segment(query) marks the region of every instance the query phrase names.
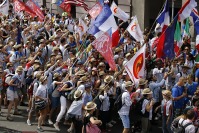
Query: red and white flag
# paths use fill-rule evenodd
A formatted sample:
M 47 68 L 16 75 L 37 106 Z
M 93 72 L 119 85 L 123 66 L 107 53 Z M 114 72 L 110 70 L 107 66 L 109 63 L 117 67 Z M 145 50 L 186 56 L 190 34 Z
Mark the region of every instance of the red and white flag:
M 4 15 L 8 15 L 9 5 L 9 0 L 4 0 L 0 5 L 0 16 Z
M 40 8 L 31 0 L 28 0 L 26 3 L 27 6 L 39 17 L 39 21 L 44 21 L 44 15 Z
M 65 4 L 69 4 L 82 7 L 87 11 L 89 10 L 88 6 L 85 2 L 84 0 L 65 0 L 64 4 L 65 2 Z
M 197 6 L 197 2 L 194 0 L 187 0 L 182 7 L 179 12 L 178 20 L 182 22 L 183 20 L 190 16 L 191 13 L 193 9 Z
M 78 32 L 81 38 L 82 36 L 82 35 L 86 33 L 88 29 L 88 28 L 84 21 L 80 18 L 79 19 Z
M 116 65 L 114 59 L 113 53 L 112 50 L 112 41 L 111 34 L 112 36 L 112 31 L 111 27 L 108 31 L 103 34 L 93 42 L 92 43 L 92 44 L 97 51 L 101 54 L 108 63 L 110 67 L 112 70 L 116 70 Z
M 135 41 L 143 42 L 144 38 L 143 40 L 143 34 L 138 23 L 137 17 L 135 17 L 137 16 L 133 17 L 133 19 L 131 23 L 129 25 L 127 29 L 127 31 L 137 40 Z
M 115 16 L 124 21 L 124 22 L 128 21 L 129 17 L 129 15 L 122 10 L 116 5 L 114 1 L 113 1 L 111 6 L 111 10 L 114 16 Z
M 98 1 L 89 11 L 90 16 L 94 19 L 99 15 L 102 10 L 102 7 L 100 3 Z
M 19 0 L 14 0 L 14 9 L 16 13 L 17 11 L 17 13 L 21 11 L 24 11 L 31 15 L 33 17 L 37 16 L 36 15 L 35 12 L 32 11 L 26 4 Z
M 137 85 L 139 81 L 139 79 L 144 77 L 145 65 L 145 57 L 146 45 L 144 45 L 141 49 L 140 48 L 138 52 L 136 52 L 136 53 L 131 59 L 131 60 L 127 62 L 124 66 L 125 66 L 125 69 L 127 72 L 132 81 L 133 82 Z

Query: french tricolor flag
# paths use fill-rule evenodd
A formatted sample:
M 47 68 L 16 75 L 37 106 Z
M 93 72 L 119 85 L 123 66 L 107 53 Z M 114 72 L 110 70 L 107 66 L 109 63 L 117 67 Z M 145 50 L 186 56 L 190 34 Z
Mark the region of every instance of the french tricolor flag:
M 119 35 L 118 27 L 116 23 L 115 19 L 110 8 L 106 3 L 103 7 L 102 12 L 99 14 L 94 23 L 94 26 L 92 28 L 94 29 L 95 33 L 94 36 L 96 36 L 95 34 L 101 34 L 101 31 L 105 32 L 109 30 L 111 27 L 112 31 L 112 47 L 114 47 L 118 45 L 119 39 L 120 38 Z
M 157 24 L 155 30 L 159 32 L 163 32 L 168 26 L 170 23 L 169 8 L 168 0 L 166 0 L 164 7 L 164 8 L 160 14 L 157 19 Z
M 195 9 L 193 9 L 191 13 L 191 15 L 193 18 L 194 25 L 196 32 L 197 36 L 196 37 L 196 47 L 199 52 L 199 15 L 197 10 Z

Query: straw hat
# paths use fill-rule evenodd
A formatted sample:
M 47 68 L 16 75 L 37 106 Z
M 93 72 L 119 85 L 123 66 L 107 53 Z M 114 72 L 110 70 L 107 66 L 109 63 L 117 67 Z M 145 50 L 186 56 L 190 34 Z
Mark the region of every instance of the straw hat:
M 87 82 L 88 80 L 87 76 L 84 76 L 80 78 L 80 82 Z
M 57 55 L 55 58 L 56 60 L 63 59 L 61 55 Z
M 126 83 L 125 81 L 125 87 L 132 87 L 134 85 L 131 81 L 127 81 Z
M 109 75 L 107 75 L 104 80 L 105 83 L 108 83 L 112 81 L 113 79 L 113 77 Z
M 90 62 L 96 62 L 97 60 L 95 58 L 91 58 Z
M 41 76 L 39 80 L 42 84 L 46 79 L 47 81 L 47 76 Z
M 105 72 L 104 71 L 100 71 L 99 74 L 99 76 L 101 76 L 105 75 Z
M 49 64 L 47 64 L 45 69 L 47 69 L 51 67 L 52 66 L 49 62 Z
M 38 70 L 36 69 L 40 68 L 40 65 L 36 64 L 34 64 L 33 67 L 34 70 Z
M 40 66 L 40 61 L 39 60 L 35 60 L 34 63 L 35 64 L 39 64 Z
M 55 36 L 51 36 L 49 39 L 49 42 L 53 42 L 55 40 Z
M 35 76 L 38 80 L 41 76 L 42 74 L 42 73 L 38 71 Z
M 187 65 L 183 65 L 182 68 L 189 69 L 191 68 Z
M 53 47 L 52 51 L 55 52 L 53 51 L 58 51 L 59 49 L 59 47 Z
M 22 47 L 22 45 L 20 44 L 16 45 L 13 46 L 14 49 L 18 49 Z
M 77 76 L 81 76 L 85 75 L 85 70 L 81 70 L 76 73 L 74 74 Z
M 100 62 L 98 66 L 99 67 L 105 67 L 105 64 L 102 62 Z
M 82 96 L 83 92 L 83 90 L 76 90 L 74 94 L 74 98 L 76 99 Z
M 5 65 L 8 67 L 6 68 L 11 67 L 14 65 L 10 62 L 9 62 Z
M 93 102 L 88 102 L 85 107 L 85 110 L 91 110 L 95 109 L 97 105 Z
M 162 93 L 163 95 L 169 98 L 173 97 L 172 96 L 172 95 L 171 91 L 167 90 L 163 90 Z
M 141 78 L 139 81 L 139 84 L 137 85 L 144 85 L 149 81 Z
M 53 79 L 55 79 L 62 76 L 62 75 L 56 72 L 53 76 Z
M 122 49 L 118 47 L 115 49 L 115 51 L 116 53 L 122 51 Z
M 124 56 L 127 58 L 131 56 L 131 55 L 132 54 L 128 53 Z
M 150 94 L 152 94 L 152 92 L 149 88 L 145 88 L 142 92 L 143 95 Z
M 22 72 L 23 71 L 23 67 L 22 66 L 18 66 L 16 70 L 18 72 Z

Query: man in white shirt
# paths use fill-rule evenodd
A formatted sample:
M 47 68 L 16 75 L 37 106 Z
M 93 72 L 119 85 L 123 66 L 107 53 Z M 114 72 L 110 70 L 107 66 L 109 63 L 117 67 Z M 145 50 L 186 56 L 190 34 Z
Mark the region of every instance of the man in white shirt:
M 187 118 L 188 119 L 183 119 L 182 117 L 179 121 L 179 125 L 183 126 L 185 129 L 185 133 L 195 133 L 195 125 L 194 127 L 193 123 L 195 116 L 195 111 L 193 109 L 189 109 L 191 110 L 188 110 L 186 114 Z
M 133 101 L 130 97 L 130 93 L 131 93 L 133 89 L 132 85 L 133 86 L 132 82 L 131 81 L 127 81 L 125 84 L 126 90 L 128 91 L 125 91 L 122 95 L 122 106 L 120 110 L 118 112 L 121 119 L 124 127 L 123 132 L 124 133 L 128 133 L 130 128 L 130 123 L 129 116 L 130 106 L 131 106 Z

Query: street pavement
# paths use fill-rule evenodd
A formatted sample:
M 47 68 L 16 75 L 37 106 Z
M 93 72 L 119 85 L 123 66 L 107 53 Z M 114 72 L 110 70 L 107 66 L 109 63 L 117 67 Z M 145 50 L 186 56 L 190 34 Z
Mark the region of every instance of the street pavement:
M 15 115 L 13 116 L 14 120 L 14 121 L 11 122 L 6 120 L 6 109 L 2 109 L 2 116 L 0 116 L 0 133 L 37 133 L 37 129 L 36 131 L 37 125 L 37 120 L 36 122 L 33 118 L 32 123 L 32 126 L 28 126 L 26 123 L 27 118 L 27 114 L 26 107 L 21 107 L 20 105 L 19 109 L 23 112 L 22 115 L 19 116 Z M 45 133 L 67 133 L 67 128 L 68 130 L 69 126 L 66 126 L 62 124 L 64 122 L 60 123 L 60 127 L 61 131 L 57 131 L 52 125 L 43 126 L 44 132 Z M 110 132 L 108 133 L 122 133 L 122 124 L 120 120 L 118 118 L 117 123 L 117 124 L 112 127 Z M 152 126 L 152 130 L 151 133 L 161 133 L 161 125 L 160 123 L 156 124 L 158 125 Z M 13 129 L 14 131 L 9 130 L 9 129 Z M 55 121 L 56 120 L 52 121 L 55 122 Z M 34 118 L 36 117 L 32 117 Z M 4 129 L 5 128 L 7 129 Z M 20 132 L 17 132 L 18 131 Z

